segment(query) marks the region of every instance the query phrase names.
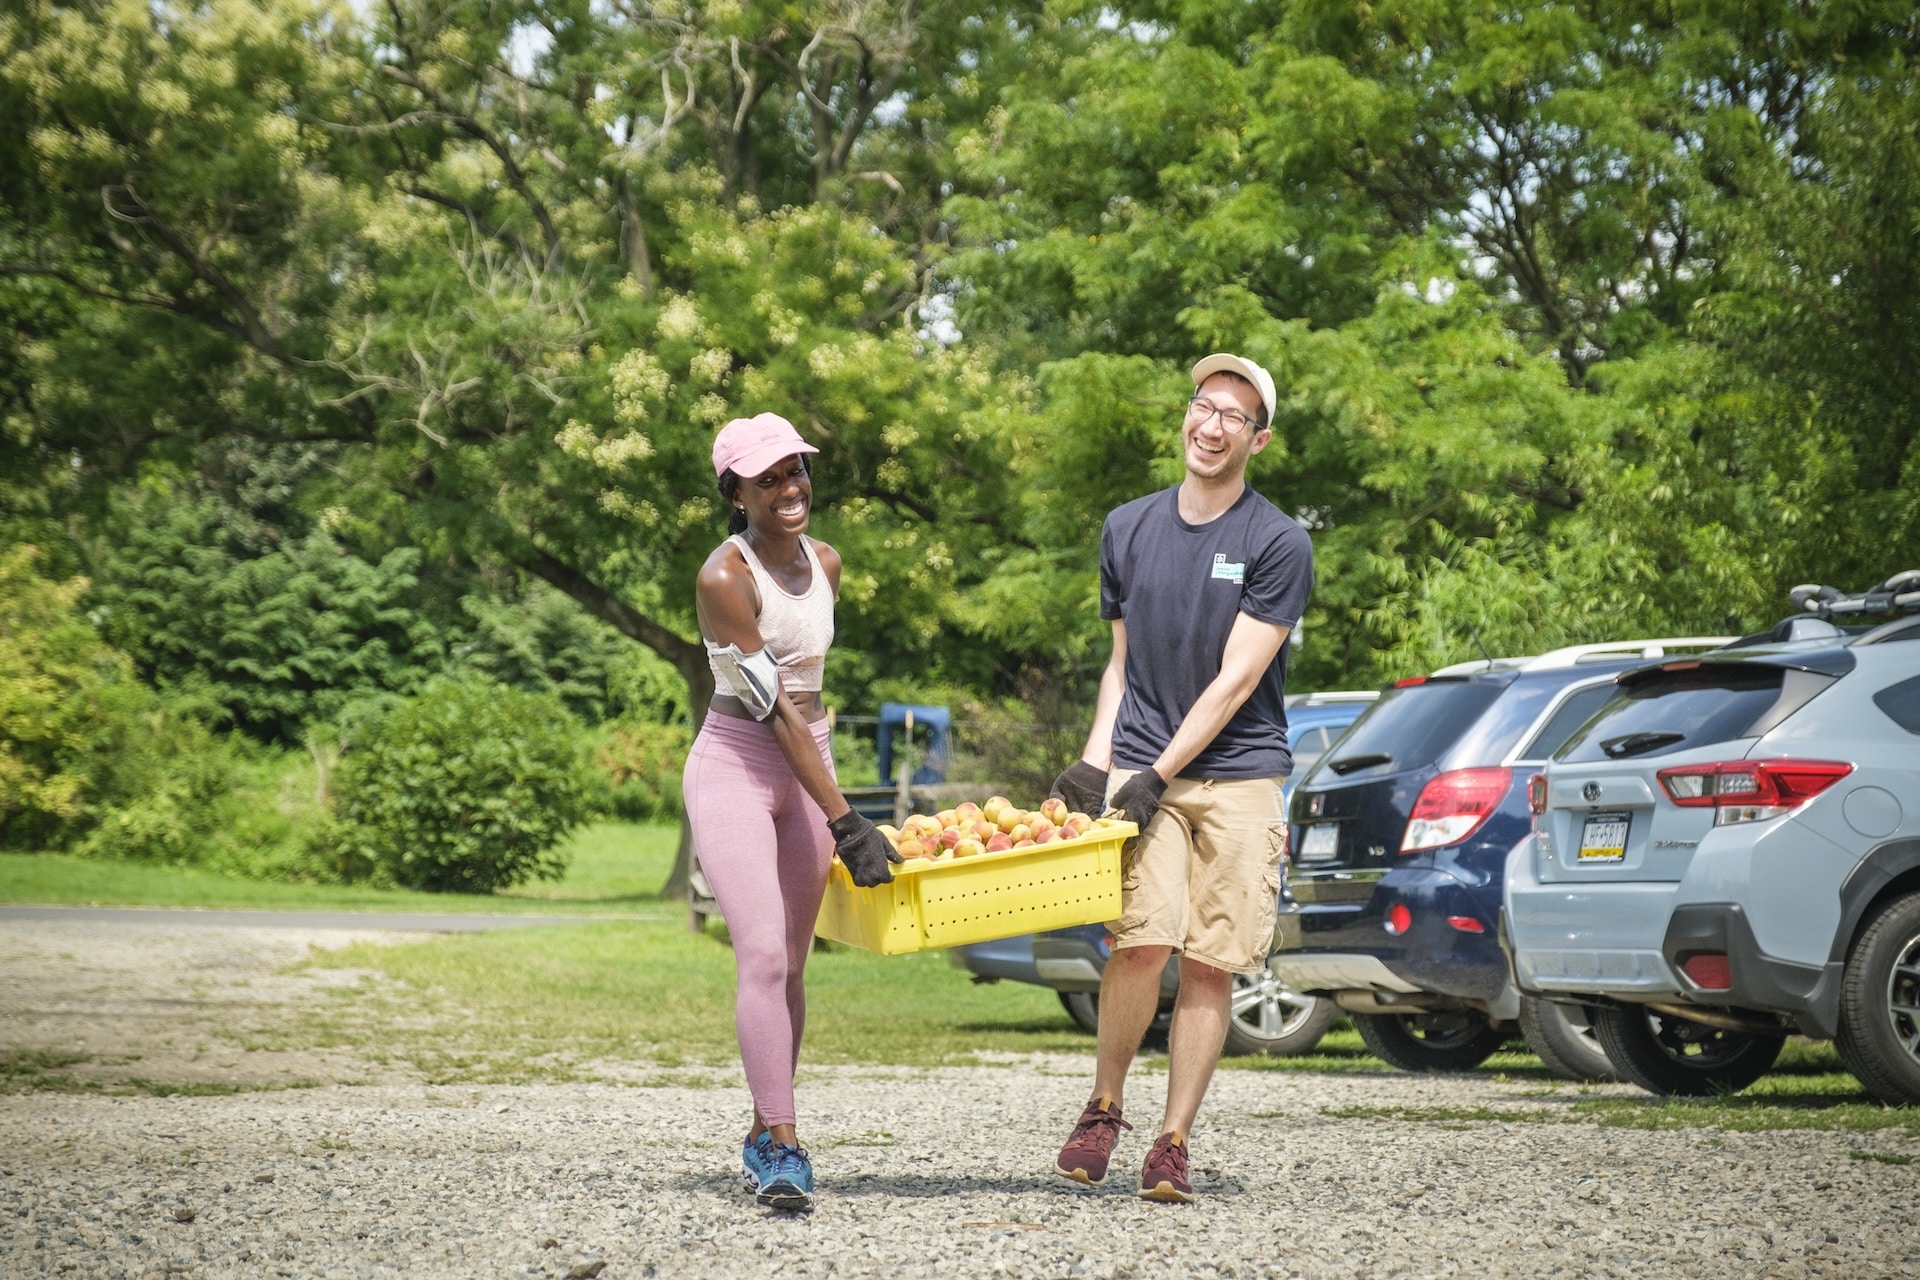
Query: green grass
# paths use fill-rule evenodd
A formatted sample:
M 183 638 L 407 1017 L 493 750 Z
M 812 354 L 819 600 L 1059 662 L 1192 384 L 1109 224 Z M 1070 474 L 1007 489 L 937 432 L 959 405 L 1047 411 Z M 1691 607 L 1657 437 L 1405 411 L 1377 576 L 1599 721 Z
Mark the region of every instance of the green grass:
M 1883 1106 L 1869 1097 L 1844 1069 L 1830 1043 L 1791 1039 L 1773 1071 L 1740 1094 L 1717 1098 L 1662 1098 L 1650 1095 L 1591 1097 L 1585 1087 L 1562 1081 L 1551 1091 L 1531 1090 L 1515 1098 L 1556 1101 L 1562 1105 L 1506 1106 L 1360 1106 L 1325 1109 L 1324 1114 L 1338 1118 L 1375 1119 L 1454 1126 L 1482 1123 L 1591 1123 L 1606 1127 L 1647 1130 L 1714 1129 L 1746 1132 L 1805 1129 L 1863 1132 L 1890 1129 L 1920 1135 L 1920 1108 Z M 1533 1069 L 1505 1070 L 1495 1077 L 1518 1084 L 1523 1077 L 1549 1077 L 1534 1058 L 1523 1058 Z
M 354 886 L 291 884 L 239 879 L 199 869 L 91 859 L 55 854 L 0 854 L 0 903 L 26 904 L 146 906 L 304 910 L 596 914 L 659 914 L 676 909 L 656 895 L 671 868 L 679 831 L 674 824 L 607 824 L 584 827 L 569 840 L 570 866 L 562 880 L 525 885 L 493 895 L 425 893 Z
M 373 983 L 346 990 L 335 1005 L 277 1033 L 410 1063 L 435 1082 L 496 1082 L 596 1078 L 612 1063 L 695 1071 L 675 1082 L 700 1082 L 699 1067 L 729 1067 L 735 1061 L 733 952 L 713 933 L 693 935 L 682 922 L 637 920 L 449 937 L 422 944 L 347 947 L 311 961 L 313 965 L 370 970 L 400 985 Z M 978 986 L 936 952 L 884 958 L 846 948 L 816 952 L 809 961 L 806 1065 L 813 1068 L 843 1063 L 905 1067 L 986 1061 L 994 1054 L 1043 1051 L 1091 1053 L 1093 1040 L 1075 1028 L 1051 991 L 1012 983 Z

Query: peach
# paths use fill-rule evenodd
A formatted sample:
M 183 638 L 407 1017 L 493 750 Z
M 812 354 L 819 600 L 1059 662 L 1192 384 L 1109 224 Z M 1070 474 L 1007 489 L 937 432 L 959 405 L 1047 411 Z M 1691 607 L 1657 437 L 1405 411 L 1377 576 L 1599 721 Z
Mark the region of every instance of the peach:
M 937 839 L 940 846 L 944 849 L 951 850 L 962 840 L 962 834 L 956 826 L 946 826 L 940 833 Z
M 1036 842 L 1030 838 L 1015 841 L 1012 847 L 1016 849 L 1036 847 Z
M 1017 846 L 1021 841 L 1031 839 L 1034 830 L 1025 822 L 1016 824 L 1007 832 Z
M 986 844 L 985 849 L 990 852 L 1002 851 L 1013 847 L 1013 842 L 1010 836 L 1003 832 L 996 832 Z
M 1083 835 L 1092 828 L 1092 820 L 1085 815 L 1076 813 L 1070 816 L 1065 824 L 1061 828 L 1063 838 L 1072 839 Z
M 936 814 L 935 818 L 943 828 L 957 825 L 958 819 L 957 811 L 953 809 L 945 809 Z
M 1059 838 L 1059 829 L 1049 826 L 1041 830 L 1036 831 L 1032 837 L 1034 844 L 1041 845 L 1054 841 Z
M 908 836 L 899 842 L 895 849 L 905 858 L 919 858 L 925 856 L 925 847 L 917 836 Z
M 876 828 L 880 834 L 897 847 L 901 834 L 900 830 L 888 824 L 877 824 Z
M 1039 812 L 1055 825 L 1063 825 L 1069 813 L 1067 806 L 1064 801 L 1056 797 L 1050 797 L 1040 804 Z
M 982 815 L 982 807 L 970 801 L 956 805 L 954 811 L 957 817 L 965 821 L 978 820 Z
M 985 844 L 992 836 L 998 832 L 998 827 L 982 818 L 974 820 L 969 827 L 963 827 L 963 832 L 970 831 L 974 838 Z
M 1056 829 L 1057 824 L 1052 821 L 1042 814 L 1030 815 L 1029 825 L 1031 832 L 1036 838 L 1042 830 L 1049 831 Z
M 953 849 L 951 854 L 955 857 L 968 857 L 975 856 L 986 852 L 986 847 L 980 840 L 969 838 L 961 840 Z

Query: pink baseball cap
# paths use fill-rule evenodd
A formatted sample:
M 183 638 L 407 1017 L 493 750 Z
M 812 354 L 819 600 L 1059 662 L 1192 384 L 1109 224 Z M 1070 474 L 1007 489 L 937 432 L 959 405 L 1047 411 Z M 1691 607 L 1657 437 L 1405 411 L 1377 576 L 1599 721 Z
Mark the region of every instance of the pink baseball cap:
M 787 420 L 776 414 L 766 411 L 750 418 L 737 418 L 727 423 L 716 435 L 713 446 L 713 462 L 717 476 L 731 470 L 743 479 L 750 479 L 763 473 L 788 456 L 819 451 L 807 443 Z

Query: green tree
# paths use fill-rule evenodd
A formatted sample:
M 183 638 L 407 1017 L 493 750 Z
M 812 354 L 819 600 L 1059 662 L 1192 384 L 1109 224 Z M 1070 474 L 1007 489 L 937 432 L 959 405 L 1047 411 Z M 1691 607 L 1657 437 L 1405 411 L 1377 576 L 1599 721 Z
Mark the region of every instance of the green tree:
M 92 601 L 104 614 L 107 633 L 150 680 L 163 685 L 188 685 L 226 711 L 234 725 L 266 743 L 297 744 L 310 724 L 330 719 L 354 698 L 411 692 L 444 665 L 440 632 L 414 605 L 420 552 L 400 547 L 371 564 L 352 554 L 321 528 L 284 545 L 255 550 L 243 545 L 230 510 L 215 498 L 184 502 L 165 499 L 146 503 L 106 558 Z

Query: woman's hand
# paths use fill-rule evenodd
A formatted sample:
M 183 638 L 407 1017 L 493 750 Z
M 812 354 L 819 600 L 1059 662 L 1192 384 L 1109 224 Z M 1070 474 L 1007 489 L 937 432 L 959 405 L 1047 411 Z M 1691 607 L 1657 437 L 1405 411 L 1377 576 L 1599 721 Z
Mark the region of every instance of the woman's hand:
M 902 862 L 903 858 L 889 843 L 872 822 L 850 808 L 847 813 L 826 823 L 835 840 L 835 851 L 848 870 L 855 884 L 863 888 L 891 882 L 892 874 L 888 864 Z

